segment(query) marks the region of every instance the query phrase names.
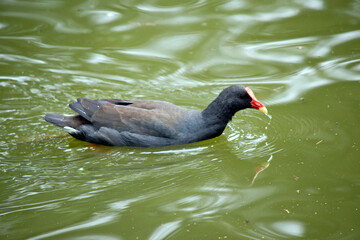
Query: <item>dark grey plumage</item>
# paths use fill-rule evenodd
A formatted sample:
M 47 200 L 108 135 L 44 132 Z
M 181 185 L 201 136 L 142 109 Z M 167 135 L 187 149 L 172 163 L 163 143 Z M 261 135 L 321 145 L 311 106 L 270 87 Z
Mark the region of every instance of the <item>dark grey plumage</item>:
M 233 85 L 223 90 L 215 100 L 209 104 L 209 106 L 202 111 L 191 110 L 183 108 L 167 102 L 148 100 L 122 100 L 118 99 L 92 100 L 84 98 L 78 98 L 76 102 L 69 104 L 70 108 L 79 114 L 74 116 L 66 116 L 55 114 L 47 114 L 44 119 L 56 126 L 63 128 L 71 135 L 77 139 L 93 143 L 112 146 L 133 146 L 148 147 L 183 144 L 200 141 L 218 136 L 223 132 L 227 124 L 232 118 L 235 113 L 240 110 L 253 107 L 257 109 L 264 108 L 249 91 L 249 89 L 241 85 Z M 258 105 L 254 105 L 255 101 Z

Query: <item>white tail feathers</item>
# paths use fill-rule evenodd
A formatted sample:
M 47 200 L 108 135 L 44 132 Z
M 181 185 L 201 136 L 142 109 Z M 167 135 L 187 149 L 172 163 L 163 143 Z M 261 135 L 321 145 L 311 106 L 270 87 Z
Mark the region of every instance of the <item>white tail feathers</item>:
M 67 126 L 66 125 L 63 129 L 70 134 L 75 134 L 81 132 L 71 127 Z

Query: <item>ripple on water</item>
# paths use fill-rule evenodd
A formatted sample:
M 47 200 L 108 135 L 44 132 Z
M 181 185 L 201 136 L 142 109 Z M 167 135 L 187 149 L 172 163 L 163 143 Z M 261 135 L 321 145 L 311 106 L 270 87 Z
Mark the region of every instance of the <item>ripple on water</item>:
M 233 235 L 237 232 L 241 232 L 238 222 L 245 222 L 248 216 L 243 213 L 242 209 L 246 209 L 255 202 L 260 201 L 272 194 L 275 189 L 272 187 L 263 187 L 260 189 L 249 188 L 241 189 L 236 185 L 222 186 L 222 183 L 209 182 L 201 187 L 192 189 L 180 198 L 176 192 L 168 192 L 168 194 L 162 196 L 157 207 L 159 211 L 173 215 L 175 220 L 177 220 L 171 232 L 167 232 L 167 235 L 179 233 L 184 233 L 188 231 L 189 227 L 193 224 L 200 226 L 204 224 L 208 227 L 211 225 L 216 224 L 215 228 L 226 224 L 226 229 L 231 229 L 228 234 Z M 229 213 L 234 212 L 239 213 L 236 221 L 234 221 Z M 219 215 L 228 216 L 219 221 L 218 218 Z
M 272 123 L 269 127 L 269 129 L 272 133 L 271 137 L 274 142 L 276 142 L 276 147 L 280 149 L 286 149 L 286 151 L 293 151 L 294 149 L 303 147 L 303 145 L 297 144 L 295 142 L 303 141 L 307 141 L 311 142 L 315 145 L 320 139 L 319 136 L 323 137 L 324 140 L 324 133 L 320 133 L 321 129 L 319 125 L 320 124 L 316 118 L 308 117 L 305 116 L 299 117 L 297 115 L 285 114 L 280 114 L 272 119 Z M 294 144 L 289 144 L 291 142 Z M 306 136 L 306 139 L 303 137 Z
M 313 211 L 313 216 L 306 215 L 298 212 L 296 212 L 296 217 L 291 218 L 291 214 L 285 221 L 283 218 L 277 218 L 273 216 L 269 217 L 265 217 L 256 219 L 255 225 L 265 236 L 273 238 L 289 238 L 298 237 L 302 238 L 307 236 L 307 235 L 311 234 L 312 229 L 327 229 L 329 236 L 333 235 L 339 232 L 342 229 L 339 229 L 337 221 L 330 220 L 328 217 L 318 215 L 317 211 Z M 290 214 L 295 210 L 291 209 Z M 283 215 L 288 214 L 284 211 Z
M 51 12 L 46 12 L 42 11 L 37 13 L 36 11 L 18 12 L 8 11 L 6 12 L 2 12 L 1 15 L 10 18 L 17 18 L 25 20 L 23 21 L 32 20 L 28 22 L 32 23 L 37 21 L 43 24 L 47 24 L 53 27 L 57 32 L 62 33 L 72 33 L 76 34 L 83 33 L 87 33 L 91 31 L 80 24 L 73 19 L 69 19 L 63 20 L 60 16 L 55 14 Z M 39 26 L 39 24 L 34 25 L 34 27 L 30 27 L 27 31 L 31 32 Z M 20 26 L 16 26 L 19 28 L 18 31 L 25 32 L 24 24 Z M 15 32 L 15 29 L 11 30 Z
M 332 59 L 334 60 L 325 61 L 319 64 L 321 71 L 328 77 L 334 78 L 339 81 L 359 81 L 360 79 L 359 75 L 360 69 L 360 60 L 358 59 L 353 59 L 349 60 L 344 58 L 341 58 L 337 59 Z
M 19 55 L 11 54 L 0 54 L 0 59 L 9 62 L 20 62 L 30 64 L 46 64 L 46 62 L 42 60 L 37 59 L 23 56 Z
M 118 12 L 117 12 L 106 10 L 92 10 L 88 11 L 84 11 L 80 13 L 80 16 L 89 18 L 92 23 L 99 24 L 106 24 L 117 20 L 121 18 L 123 16 Z
M 355 30 L 357 31 L 353 31 L 342 33 L 337 34 L 325 37 L 319 38 L 319 43 L 309 52 L 309 56 L 314 58 L 327 56 L 333 52 L 336 47 L 354 40 L 358 40 L 360 37 L 360 30 Z
M 249 61 L 245 61 L 240 58 L 236 58 L 229 60 L 229 58 L 218 56 L 214 56 L 205 61 L 196 64 L 196 66 L 186 66 L 186 73 L 190 77 L 194 76 L 203 80 L 209 78 L 216 79 L 219 83 L 224 84 L 233 82 L 238 84 L 240 82 L 240 78 L 242 83 L 246 80 L 250 80 L 253 85 L 255 81 L 263 80 L 263 77 L 259 76 L 259 72 L 265 75 L 274 75 L 278 74 L 282 70 L 275 64 L 257 64 L 253 62 Z
M 271 120 L 262 114 L 252 114 L 247 112 L 241 113 L 240 120 L 235 120 L 230 124 L 228 125 L 231 130 L 231 134 L 227 135 L 227 139 L 232 145 L 233 151 L 242 159 L 248 159 L 265 157 L 267 159 L 274 154 L 280 151 L 279 147 L 275 145 L 276 139 L 271 135 L 268 136 L 268 127 L 270 126 Z
M 140 48 L 129 48 L 125 50 L 119 50 L 119 52 L 135 55 L 149 57 L 164 58 L 168 58 L 173 59 L 176 53 L 182 52 L 188 50 L 186 49 L 192 48 L 198 44 L 204 39 L 205 35 L 198 32 L 193 32 L 195 33 L 179 34 L 175 35 L 177 36 L 161 35 L 147 40 L 147 43 L 143 44 Z

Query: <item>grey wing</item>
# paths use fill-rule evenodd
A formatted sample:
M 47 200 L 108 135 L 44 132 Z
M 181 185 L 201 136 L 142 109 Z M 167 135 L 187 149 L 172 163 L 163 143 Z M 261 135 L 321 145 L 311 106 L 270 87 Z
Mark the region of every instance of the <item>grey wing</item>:
M 159 101 L 141 100 L 91 100 L 83 98 L 79 98 L 77 102 L 70 104 L 71 108 L 99 129 L 102 127 L 113 129 L 119 132 L 128 132 L 158 137 L 173 138 L 177 133 L 178 123 L 183 116 L 186 110 L 169 103 Z
M 161 137 L 151 136 L 134 133 L 128 132 L 119 132 L 110 128 L 102 127 L 97 131 L 93 133 L 93 138 L 100 142 L 99 143 L 108 145 L 113 146 L 130 146 L 147 147 L 162 146 L 176 144 L 175 140 L 167 138 Z

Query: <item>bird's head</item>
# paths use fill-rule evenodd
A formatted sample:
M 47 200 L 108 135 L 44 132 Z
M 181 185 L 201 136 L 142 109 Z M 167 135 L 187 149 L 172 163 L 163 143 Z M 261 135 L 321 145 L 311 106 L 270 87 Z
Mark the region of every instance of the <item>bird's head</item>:
M 223 91 L 220 95 L 220 99 L 223 99 L 226 103 L 226 105 L 230 107 L 234 112 L 247 108 L 253 108 L 258 110 L 265 114 L 269 113 L 268 112 L 265 106 L 259 101 L 258 101 L 253 92 L 250 88 L 242 85 L 233 85 L 229 87 L 223 90 Z

